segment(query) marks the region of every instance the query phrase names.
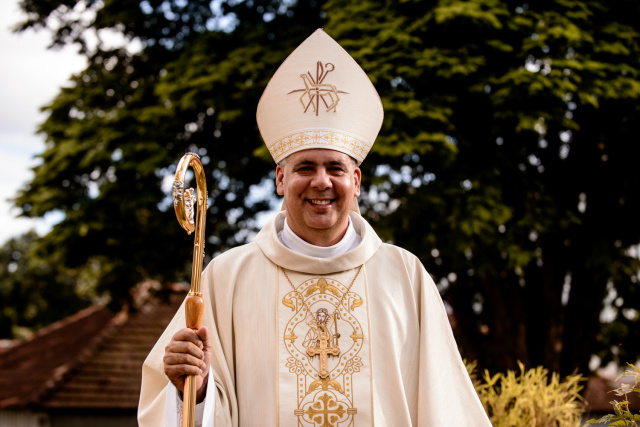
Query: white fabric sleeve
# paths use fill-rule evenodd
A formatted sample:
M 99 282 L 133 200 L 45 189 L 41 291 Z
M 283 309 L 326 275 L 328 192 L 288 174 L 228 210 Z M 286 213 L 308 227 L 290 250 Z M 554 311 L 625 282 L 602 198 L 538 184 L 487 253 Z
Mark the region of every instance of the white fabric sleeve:
M 209 370 L 207 388 L 204 400 L 200 404 L 196 405 L 196 427 L 198 427 L 198 421 L 201 421 L 200 427 L 214 427 L 215 409 L 217 389 L 211 366 Z M 198 407 L 202 408 L 199 411 Z
M 195 421 L 195 427 L 214 427 L 215 397 L 212 390 L 216 390 L 215 383 L 211 384 L 213 377 L 213 373 L 210 367 L 206 394 L 202 402 L 196 404 Z M 175 386 L 171 382 L 166 386 L 165 413 L 166 427 L 182 427 L 183 402 Z
M 179 427 L 182 422 L 182 402 L 179 397 L 177 390 L 173 384 L 169 383 L 165 389 L 166 394 L 165 403 L 165 415 L 166 427 Z

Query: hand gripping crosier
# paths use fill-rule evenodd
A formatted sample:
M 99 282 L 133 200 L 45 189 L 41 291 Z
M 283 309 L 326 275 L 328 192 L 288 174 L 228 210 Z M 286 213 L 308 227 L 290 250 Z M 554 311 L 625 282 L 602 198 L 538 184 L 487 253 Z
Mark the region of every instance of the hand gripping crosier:
M 191 288 L 185 303 L 186 319 L 186 326 L 193 330 L 199 329 L 202 321 L 204 302 L 200 289 L 204 250 L 205 217 L 207 208 L 207 195 L 206 180 L 203 167 L 198 155 L 193 153 L 187 153 L 181 159 L 177 167 L 173 189 L 173 197 L 174 207 L 178 221 L 189 235 L 195 230 L 195 235 L 191 284 Z M 182 427 L 194 427 L 195 423 L 196 391 L 196 375 L 187 375 L 185 379 L 183 414 Z M 197 187 L 197 198 L 192 187 L 184 191 L 184 183 L 186 172 L 189 166 L 194 169 Z M 194 201 L 197 205 L 196 220 L 194 224 Z

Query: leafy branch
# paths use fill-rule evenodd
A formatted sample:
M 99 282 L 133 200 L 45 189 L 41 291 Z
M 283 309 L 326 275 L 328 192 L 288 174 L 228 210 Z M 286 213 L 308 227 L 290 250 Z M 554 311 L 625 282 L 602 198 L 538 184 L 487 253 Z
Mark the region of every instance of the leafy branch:
M 614 414 L 609 414 L 604 416 L 599 419 L 592 419 L 587 422 L 591 424 L 598 424 L 609 423 L 609 426 L 614 426 L 637 427 L 640 420 L 640 413 L 634 414 L 631 412 L 629 407 L 630 403 L 628 397 L 628 393 L 635 393 L 640 395 L 640 389 L 638 386 L 640 379 L 640 370 L 632 364 L 628 364 L 633 370 L 628 369 L 616 378 L 616 382 L 623 377 L 628 377 L 634 380 L 633 386 L 628 383 L 622 383 L 618 388 L 610 391 L 618 396 L 624 396 L 625 401 L 618 401 L 614 400 L 610 402 L 613 408 Z

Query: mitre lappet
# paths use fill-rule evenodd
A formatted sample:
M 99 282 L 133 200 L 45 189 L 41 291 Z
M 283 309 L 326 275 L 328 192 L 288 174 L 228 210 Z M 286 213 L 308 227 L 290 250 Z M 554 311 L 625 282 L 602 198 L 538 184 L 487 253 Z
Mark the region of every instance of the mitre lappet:
M 266 87 L 257 107 L 257 124 L 264 141 L 276 164 L 295 152 L 307 149 L 330 149 L 345 153 L 361 164 L 370 150 L 381 127 L 383 118 L 383 110 L 380 97 L 367 75 L 352 57 L 322 29 L 318 29 L 291 53 L 277 70 Z M 358 211 L 357 204 L 354 199 L 353 209 Z

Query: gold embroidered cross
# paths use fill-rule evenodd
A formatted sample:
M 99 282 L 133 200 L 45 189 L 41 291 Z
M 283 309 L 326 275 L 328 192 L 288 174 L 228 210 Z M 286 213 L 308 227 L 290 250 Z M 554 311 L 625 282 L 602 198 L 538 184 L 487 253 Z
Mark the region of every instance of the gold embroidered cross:
M 287 340 L 287 339 L 291 340 L 291 344 L 292 342 L 293 344 L 298 337 L 293 333 L 290 335 L 284 335 L 284 339 Z
M 317 424 L 322 423 L 320 427 L 333 427 L 335 424 L 346 412 L 342 404 L 338 404 L 331 396 L 326 393 L 318 398 L 323 402 L 316 402 L 308 408 L 305 414 Z
M 324 331 L 320 333 L 318 340 L 318 346 L 314 346 L 312 345 L 307 348 L 307 354 L 312 357 L 316 355 L 320 355 L 320 370 L 319 374 L 320 378 L 327 378 L 329 374 L 327 363 L 327 359 L 328 355 L 338 356 L 340 354 L 340 350 L 338 346 L 334 345 L 331 347 L 328 346 L 329 334 Z
M 334 64 L 330 63 L 323 64 L 321 61 L 317 61 L 316 77 L 314 78 L 310 72 L 300 75 L 305 86 L 305 89 L 299 89 L 293 90 L 287 94 L 298 92 L 303 92 L 299 99 L 304 109 L 305 114 L 310 106 L 317 117 L 319 113 L 321 100 L 327 112 L 332 110 L 335 112 L 340 99 L 339 94 L 347 94 L 349 93 L 337 89 L 335 85 L 323 83 L 326 76 L 335 70 Z
M 355 331 L 349 336 L 353 339 L 354 343 L 357 342 L 358 339 L 363 339 L 363 334 L 357 334 Z

